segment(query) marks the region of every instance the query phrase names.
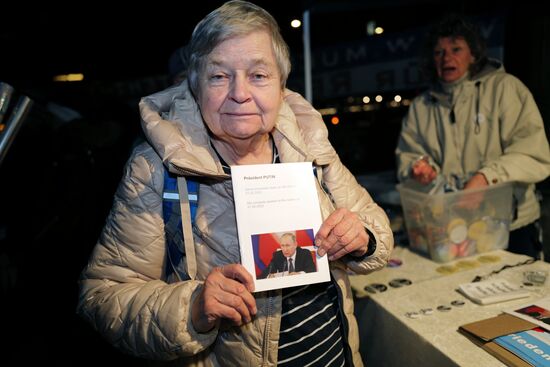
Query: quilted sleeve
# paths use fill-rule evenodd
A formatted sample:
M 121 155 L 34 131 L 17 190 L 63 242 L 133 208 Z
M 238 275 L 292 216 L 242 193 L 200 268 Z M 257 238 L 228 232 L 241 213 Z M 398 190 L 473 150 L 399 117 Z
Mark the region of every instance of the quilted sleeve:
M 162 162 L 150 147 L 139 146 L 126 166 L 124 176 L 115 195 L 113 206 L 87 266 L 81 273 L 79 303 L 76 311 L 114 346 L 129 354 L 150 359 L 162 359 L 167 360 L 198 354 L 212 344 L 217 335 L 217 330 L 202 334 L 194 331 L 190 318 L 190 308 L 203 283 L 198 281 L 185 281 L 167 285 L 162 279 L 166 252 L 165 245 L 161 195 L 163 182 Z

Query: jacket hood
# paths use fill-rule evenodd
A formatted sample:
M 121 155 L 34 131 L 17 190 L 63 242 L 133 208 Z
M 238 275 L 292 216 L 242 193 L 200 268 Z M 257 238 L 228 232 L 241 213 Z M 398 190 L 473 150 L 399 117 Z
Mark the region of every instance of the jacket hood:
M 489 58 L 486 64 L 481 71 L 471 77 L 470 80 L 474 82 L 480 81 L 482 82 L 490 75 L 495 72 L 499 72 L 504 73 L 505 71 L 504 67 L 501 61 L 500 61 L 496 59 Z
M 210 140 L 207 129 L 203 123 L 199 108 L 189 90 L 186 81 L 180 84 L 141 99 L 139 104 L 142 127 L 147 140 L 159 155 L 167 168 L 172 172 L 182 174 L 196 175 L 200 174 L 215 177 L 227 177 L 222 168 L 210 144 Z
M 220 179 L 228 177 L 211 145 L 208 130 L 204 123 L 198 106 L 188 87 L 187 81 L 141 99 L 139 104 L 143 131 L 147 139 L 170 171 L 179 174 L 207 176 Z M 285 89 L 284 100 L 280 109 L 272 136 L 279 150 L 281 161 L 313 161 L 320 165 L 329 164 L 335 157 L 336 153 L 328 141 L 328 132 L 319 113 L 297 93 Z

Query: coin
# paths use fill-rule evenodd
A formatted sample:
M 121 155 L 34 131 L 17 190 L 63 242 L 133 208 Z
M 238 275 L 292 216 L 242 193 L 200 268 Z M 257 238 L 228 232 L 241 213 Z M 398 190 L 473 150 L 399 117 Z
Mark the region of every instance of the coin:
M 409 280 L 404 278 L 398 278 L 391 280 L 389 283 L 389 285 L 395 288 L 400 288 L 398 287 L 406 286 L 411 284 L 413 283 Z
M 370 293 L 374 294 L 383 292 L 387 290 L 387 286 L 383 284 L 377 283 L 373 283 L 364 287 L 365 290 Z
M 420 312 L 424 315 L 429 315 L 433 314 L 433 309 L 431 308 L 423 308 L 425 309 L 421 309 Z
M 473 222 L 468 228 L 468 237 L 475 240 L 479 239 L 481 235 L 485 233 L 487 229 L 487 224 L 484 220 L 480 220 Z
M 467 236 L 467 228 L 465 225 L 461 225 L 456 227 L 449 232 L 449 238 L 451 242 L 457 244 L 461 243 L 466 240 Z
M 467 237 L 468 233 L 468 229 L 464 220 L 460 218 L 455 218 L 450 221 L 447 227 L 447 232 L 450 239 L 452 243 L 460 243 L 464 241 Z
M 489 263 L 498 262 L 502 259 L 498 256 L 492 255 L 482 255 L 477 258 L 477 262 L 478 261 L 482 263 Z
M 441 266 L 435 269 L 438 273 L 445 274 L 445 275 L 454 273 L 458 271 L 459 269 L 455 266 L 447 265 L 443 265 L 445 266 Z
M 465 269 L 470 269 L 475 268 L 479 266 L 479 263 L 475 261 L 465 260 L 460 260 L 462 261 L 457 261 L 455 265 L 460 268 Z

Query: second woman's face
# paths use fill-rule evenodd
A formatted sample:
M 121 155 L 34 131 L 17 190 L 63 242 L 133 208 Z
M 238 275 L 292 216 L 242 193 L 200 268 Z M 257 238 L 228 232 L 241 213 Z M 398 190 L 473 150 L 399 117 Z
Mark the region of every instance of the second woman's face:
M 204 120 L 211 131 L 216 137 L 227 141 L 244 140 L 268 133 L 273 129 L 283 98 L 283 93 L 280 83 L 280 75 L 272 47 L 271 39 L 267 32 L 257 31 L 247 35 L 230 38 L 224 41 L 214 48 L 208 57 L 204 71 L 200 77 L 200 89 L 198 101 Z
M 441 37 L 438 41 L 434 48 L 434 62 L 439 79 L 448 83 L 453 82 L 461 78 L 468 70 L 471 64 L 474 63 L 475 59 L 471 52 L 469 45 L 464 38 L 460 37 L 455 38 L 449 37 Z

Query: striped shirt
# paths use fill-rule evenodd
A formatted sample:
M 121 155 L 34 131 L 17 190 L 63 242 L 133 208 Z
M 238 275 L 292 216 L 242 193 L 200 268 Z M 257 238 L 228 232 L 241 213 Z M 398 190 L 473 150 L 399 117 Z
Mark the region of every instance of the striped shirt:
M 278 356 L 278 366 L 298 366 L 302 367 L 315 366 L 328 366 L 341 367 L 346 366 L 346 362 L 344 350 L 345 342 L 342 331 L 337 296 L 336 285 L 332 281 L 328 283 L 320 283 L 283 289 L 283 297 Z

